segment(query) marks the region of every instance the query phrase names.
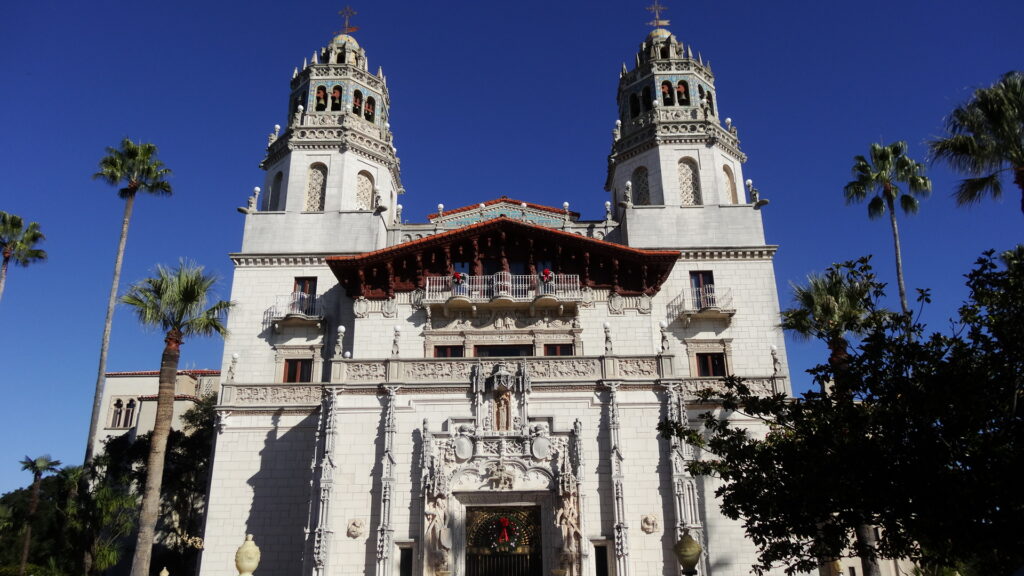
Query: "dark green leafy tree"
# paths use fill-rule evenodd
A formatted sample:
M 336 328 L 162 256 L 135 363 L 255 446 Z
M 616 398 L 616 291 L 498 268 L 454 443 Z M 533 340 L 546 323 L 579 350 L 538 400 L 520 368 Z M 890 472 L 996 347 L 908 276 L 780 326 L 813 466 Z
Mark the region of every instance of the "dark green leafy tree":
M 2 298 L 9 266 L 12 261 L 19 266 L 26 267 L 33 263 L 47 260 L 47 255 L 45 251 L 35 247 L 46 238 L 41 232 L 38 223 L 32 221 L 26 228 L 21 217 L 0 211 L 0 258 L 0 298 Z
M 971 100 L 952 111 L 945 121 L 947 136 L 929 142 L 932 158 L 946 162 L 956 171 L 972 176 L 961 181 L 955 193 L 957 205 L 968 205 L 976 203 L 986 196 L 997 198 L 1002 195 L 1002 174 L 1009 172 L 1021 193 L 1021 209 L 1024 213 L 1024 73 L 1015 71 L 1006 74 L 991 87 L 975 90 Z
M 46 455 L 42 455 L 35 458 L 25 457 L 21 462 L 22 470 L 30 472 L 33 476 L 30 502 L 24 530 L 24 537 L 19 572 L 19 576 L 24 576 L 30 549 L 33 520 L 39 504 L 41 482 L 44 476 L 58 471 L 61 462 Z
M 789 574 L 816 569 L 820 559 L 850 555 L 916 559 L 933 575 L 953 566 L 965 574 L 1008 575 L 1024 562 L 1024 491 L 1019 490 L 1019 470 L 1024 468 L 1024 431 L 1020 403 L 1024 388 L 1024 247 L 995 258 L 990 252 L 981 258 L 967 281 L 971 294 L 952 333 L 925 335 L 922 325 L 909 325 L 905 316 L 877 313 L 872 296 L 861 334 L 842 362 L 827 362 L 810 371 L 818 383 L 836 383 L 793 400 L 780 395 L 765 397 L 754 396 L 740 378 L 727 378 L 726 393 L 704 390 L 699 398 L 720 403 L 722 410 L 703 414 L 699 430 L 679 422 L 661 422 L 662 433 L 677 435 L 719 457 L 689 464 L 692 473 L 719 476 L 723 482 L 718 491 L 725 515 L 743 520 L 747 534 L 759 548 L 757 573 L 782 565 Z M 880 526 L 881 540 L 868 544 L 858 535 L 858 526 Z M 749 434 L 743 421 L 762 422 L 768 431 L 764 438 Z M 740 420 L 723 418 L 732 413 Z
M 166 459 L 167 444 L 171 429 L 176 379 L 180 356 L 180 347 L 187 336 L 228 335 L 223 320 L 232 303 L 227 301 L 219 301 L 207 306 L 217 277 L 205 274 L 201 266 L 182 261 L 174 270 L 158 265 L 155 276 L 134 284 L 122 298 L 122 302 L 133 308 L 142 325 L 162 330 L 165 334 L 165 346 L 162 354 L 155 422 L 151 438 L 139 522 L 139 531 L 132 564 L 131 576 L 148 576 L 161 499 L 161 486 Z
M 166 179 L 171 172 L 157 157 L 158 151 L 155 145 L 148 143 L 137 143 L 126 137 L 118 148 L 107 147 L 107 154 L 99 161 L 99 171 L 93 175 L 93 179 L 100 179 L 118 188 L 118 194 L 125 202 L 120 234 L 101 343 L 99 364 L 94 393 L 93 406 L 84 463 L 88 465 L 93 457 L 93 446 L 91 439 L 95 437 L 101 406 L 112 325 L 129 226 L 136 196 L 141 192 L 159 196 L 168 196 L 172 194 L 172 187 Z
M 853 179 L 843 188 L 847 204 L 862 202 L 870 196 L 868 211 L 870 219 L 880 218 L 888 212 L 894 245 L 898 287 L 902 312 L 905 316 L 910 314 L 903 273 L 902 253 L 896 214 L 896 203 L 905 214 L 916 214 L 919 209 L 918 197 L 926 197 L 931 191 L 931 180 L 924 175 L 924 166 L 907 156 L 907 142 L 899 141 L 887 146 L 876 144 L 871 144 L 869 157 L 855 156 L 852 171 Z

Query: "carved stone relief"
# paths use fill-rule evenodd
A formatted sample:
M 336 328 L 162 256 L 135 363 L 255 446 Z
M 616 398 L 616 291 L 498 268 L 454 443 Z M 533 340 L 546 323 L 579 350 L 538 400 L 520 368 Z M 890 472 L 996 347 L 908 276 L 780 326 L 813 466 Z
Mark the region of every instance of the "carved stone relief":
M 365 535 L 365 521 L 362 519 L 354 519 L 349 522 L 347 530 L 347 537 L 355 539 L 360 538 Z

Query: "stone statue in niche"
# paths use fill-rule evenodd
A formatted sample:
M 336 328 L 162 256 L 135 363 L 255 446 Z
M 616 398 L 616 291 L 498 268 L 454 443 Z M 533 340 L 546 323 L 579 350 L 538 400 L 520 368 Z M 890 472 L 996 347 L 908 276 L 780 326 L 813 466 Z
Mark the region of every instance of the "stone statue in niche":
M 501 431 L 506 431 L 511 429 L 511 400 L 509 391 L 505 391 L 497 394 L 494 405 L 495 415 L 494 421 L 496 430 Z
M 514 489 L 515 473 L 510 467 L 499 460 L 488 465 L 486 469 L 489 475 L 488 481 L 492 489 L 499 490 L 510 490 Z
M 365 533 L 365 521 L 362 519 L 354 519 L 350 521 L 347 530 L 347 537 L 355 539 L 362 537 Z
M 659 529 L 659 518 L 655 515 L 644 515 L 641 520 L 641 529 L 647 534 L 651 534 L 655 532 Z
M 439 497 L 427 501 L 425 514 L 427 523 L 426 536 L 428 547 L 429 560 L 436 571 L 446 571 L 450 569 L 451 563 L 451 553 L 452 543 L 450 530 L 448 526 L 447 497 Z

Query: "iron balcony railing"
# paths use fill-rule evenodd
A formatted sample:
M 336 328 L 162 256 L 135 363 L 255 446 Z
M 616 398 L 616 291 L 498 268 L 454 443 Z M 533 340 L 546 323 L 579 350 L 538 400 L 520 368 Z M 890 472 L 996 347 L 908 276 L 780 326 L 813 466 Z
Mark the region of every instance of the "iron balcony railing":
M 315 295 L 302 292 L 295 292 L 290 294 L 277 297 L 276 302 L 269 315 L 273 318 L 285 318 L 289 316 L 301 316 L 315 318 L 323 318 L 323 309 L 321 297 Z
M 451 277 L 430 277 L 426 279 L 426 292 L 424 301 L 430 303 L 444 302 L 452 298 L 462 298 L 476 302 L 484 302 L 499 298 L 528 302 L 540 297 L 549 296 L 565 301 L 580 300 L 582 296 L 579 275 L 553 274 L 547 282 L 540 275 L 513 275 L 504 271 L 492 275 L 480 276 L 461 275 L 461 282 Z
M 690 305 L 690 310 L 719 309 L 727 309 L 732 307 L 732 293 L 730 288 L 717 287 L 713 284 L 708 284 L 692 290 Z

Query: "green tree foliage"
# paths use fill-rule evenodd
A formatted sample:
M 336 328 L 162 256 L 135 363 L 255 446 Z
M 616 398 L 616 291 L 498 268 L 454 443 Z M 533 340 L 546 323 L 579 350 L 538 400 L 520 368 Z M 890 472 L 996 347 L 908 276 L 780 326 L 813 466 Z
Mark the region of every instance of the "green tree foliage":
M 718 476 L 724 481 L 717 491 L 727 517 L 742 518 L 748 535 L 759 548 L 757 573 L 782 565 L 789 574 L 814 570 L 821 559 L 850 555 L 921 559 L 932 574 L 944 567 L 971 567 L 970 573 L 996 575 L 1009 574 L 1024 562 L 1024 494 L 1019 485 L 1019 471 L 1024 468 L 1024 427 L 1021 398 L 1024 389 L 1024 247 L 999 256 L 987 252 L 967 278 L 970 295 L 951 334 L 925 334 L 922 325 L 908 326 L 906 318 L 878 312 L 871 297 L 867 325 L 842 364 L 825 363 L 810 371 L 823 389 L 806 393 L 799 399 L 754 396 L 740 378 L 726 379 L 727 393 L 703 391 L 700 399 L 721 403 L 721 409 L 705 413 L 697 430 L 681 422 L 661 422 L 661 432 L 676 435 L 718 457 L 689 464 L 692 473 Z M 853 536 L 860 525 L 880 526 L 882 539 L 867 548 Z M 766 435 L 747 433 L 751 423 L 764 425 Z
M 956 171 L 972 176 L 962 181 L 954 194 L 958 205 L 970 205 L 978 202 L 985 196 L 1000 197 L 1002 193 L 1002 176 L 1004 172 L 1012 173 L 1014 182 L 1021 192 L 1021 210 L 1024 211 L 1024 72 L 1009 72 L 990 87 L 976 90 L 970 101 L 953 110 L 946 120 L 947 135 L 929 143 L 933 159 L 946 162 Z
M 43 249 L 35 248 L 37 244 L 45 240 L 45 236 L 41 233 L 38 223 L 32 222 L 25 228 L 22 217 L 0 211 L 0 264 L 0 298 L 2 298 L 9 266 L 12 261 L 18 266 L 26 267 L 33 263 L 47 260 L 47 254 Z
M 102 338 L 97 378 L 95 386 L 90 428 L 88 436 L 90 440 L 96 436 L 95 427 L 102 409 L 101 403 L 105 381 L 106 367 L 112 323 L 117 297 L 129 226 L 136 196 L 140 192 L 161 196 L 172 195 L 172 187 L 166 179 L 171 172 L 157 157 L 158 151 L 155 145 L 148 143 L 137 143 L 126 137 L 121 143 L 120 148 L 106 147 L 107 154 L 99 161 L 99 171 L 92 176 L 118 188 L 119 197 L 125 201 L 125 205 L 116 255 L 112 282 L 109 295 Z M 93 457 L 93 443 L 88 441 L 84 462 L 89 465 Z
M 43 476 L 57 472 L 62 462 L 52 458 L 47 454 L 33 458 L 27 456 L 20 462 L 22 470 L 30 472 L 33 476 L 28 512 L 25 522 L 24 529 L 22 553 L 20 563 L 19 576 L 25 575 L 30 549 L 33 523 L 40 499 L 41 483 Z
M 122 302 L 133 308 L 141 324 L 165 331 L 165 346 L 162 354 L 154 428 L 150 440 L 150 449 L 147 461 L 147 475 L 143 486 L 138 535 L 132 563 L 132 576 L 148 576 L 161 500 L 161 484 L 165 468 L 168 437 L 171 431 L 176 379 L 180 357 L 180 348 L 187 336 L 228 335 L 222 319 L 233 303 L 226 301 L 218 301 L 207 307 L 217 277 L 205 275 L 203 267 L 182 261 L 174 270 L 158 265 L 155 276 L 135 283 L 122 298 Z
M 848 204 L 862 202 L 870 196 L 868 211 L 870 219 L 880 218 L 888 212 L 894 246 L 898 286 L 902 312 L 906 315 L 910 314 L 903 274 L 902 254 L 896 214 L 896 202 L 905 214 L 917 213 L 919 206 L 918 197 L 926 197 L 931 191 L 931 180 L 924 175 L 924 166 L 907 156 L 907 142 L 899 141 L 887 146 L 875 143 L 870 146 L 869 157 L 855 156 L 852 171 L 853 180 L 844 187 L 844 196 Z

